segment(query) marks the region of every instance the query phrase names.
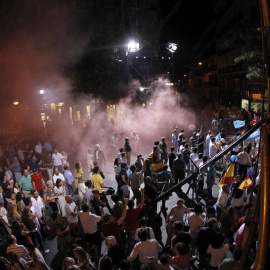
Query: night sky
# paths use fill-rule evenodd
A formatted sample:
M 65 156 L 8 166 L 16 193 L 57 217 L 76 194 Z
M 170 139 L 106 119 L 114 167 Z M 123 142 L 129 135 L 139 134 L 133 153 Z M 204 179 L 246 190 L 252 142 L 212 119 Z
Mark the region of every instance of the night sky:
M 213 19 L 214 17 L 214 6 L 217 0 L 183 0 L 182 3 L 172 17 L 164 27 L 162 31 L 161 43 L 173 42 L 178 44 L 178 49 L 174 56 L 175 62 L 175 73 L 181 72 L 183 65 L 187 65 L 191 55 L 193 49 L 199 39 L 200 35 Z M 163 21 L 171 11 L 177 4 L 180 0 L 172 0 L 168 1 L 162 0 L 160 2 L 161 6 L 162 16 Z

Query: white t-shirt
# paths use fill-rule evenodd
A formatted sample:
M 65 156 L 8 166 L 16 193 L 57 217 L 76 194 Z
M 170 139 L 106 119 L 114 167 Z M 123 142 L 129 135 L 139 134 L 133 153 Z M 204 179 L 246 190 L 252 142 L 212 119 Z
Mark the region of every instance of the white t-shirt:
M 97 221 L 98 223 L 101 219 L 101 217 L 91 213 L 92 212 L 79 212 L 79 215 L 80 219 L 83 229 L 84 233 L 87 234 L 92 234 L 96 232 L 97 230 Z
M 63 174 L 61 173 L 57 174 L 59 175 L 54 174 L 53 177 L 53 183 L 55 184 L 57 179 L 60 179 L 65 182 L 65 178 Z
M 87 202 L 88 205 L 90 201 L 93 200 L 93 196 L 92 191 L 90 188 L 86 188 L 85 191 L 85 195 Z
M 58 166 L 62 165 L 62 161 L 63 157 L 61 153 L 56 153 L 58 154 L 53 153 L 52 155 L 53 163 L 54 161 L 54 166 Z
M 42 154 L 42 145 L 41 144 L 37 144 L 36 146 L 35 144 L 35 152 L 37 153 Z
M 44 206 L 42 200 L 40 196 L 39 195 L 37 199 L 36 199 L 32 197 L 31 198 L 32 205 L 34 208 L 36 213 L 37 213 L 40 219 L 42 216 L 42 209 Z
M 65 205 L 65 209 L 67 216 L 67 221 L 70 223 L 75 223 L 78 219 L 77 215 L 75 216 L 71 213 L 73 213 L 76 206 L 77 205 L 73 202 L 70 204 L 66 203 Z

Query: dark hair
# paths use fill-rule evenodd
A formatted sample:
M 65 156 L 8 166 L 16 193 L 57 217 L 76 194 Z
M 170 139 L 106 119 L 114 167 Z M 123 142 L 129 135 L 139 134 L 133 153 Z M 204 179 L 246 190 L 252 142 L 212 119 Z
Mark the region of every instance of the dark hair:
M 128 208 L 131 209 L 135 206 L 133 205 L 135 205 L 133 200 L 129 200 L 127 204 Z
M 211 243 L 212 247 L 212 248 L 217 249 L 221 248 L 223 244 L 224 238 L 225 238 L 222 234 L 218 233 L 217 233 L 215 237 L 213 238 Z
M 184 226 L 183 223 L 184 222 L 179 221 L 175 221 L 173 224 L 173 229 L 177 231 L 182 231 Z
M 102 258 L 99 263 L 99 270 L 111 270 L 112 268 L 112 261 L 110 257 L 102 257 Z
M 89 209 L 89 208 L 87 204 L 83 204 L 81 207 L 81 208 L 83 212 L 87 212 Z
M 148 234 L 147 229 L 142 229 L 138 232 L 138 236 L 141 241 L 146 241 L 148 238 Z
M 213 217 L 211 218 L 209 218 L 207 222 L 207 226 L 212 229 L 214 226 L 216 222 L 217 224 L 217 219 Z
M 56 180 L 56 187 L 59 187 L 62 180 L 59 178 Z
M 31 198 L 27 197 L 29 198 L 24 198 L 23 201 L 26 207 L 27 206 L 31 203 Z
M 175 246 L 180 255 L 185 255 L 189 253 L 189 249 L 188 249 L 187 245 L 182 242 L 180 242 L 175 245 Z
M 125 169 L 127 167 L 127 163 L 122 163 L 121 165 L 121 169 Z
M 112 194 L 111 196 L 111 200 L 115 203 L 119 201 L 120 199 L 118 195 L 116 194 Z
M 130 171 L 133 173 L 134 173 L 136 169 L 135 165 L 131 165 L 130 167 Z
M 8 237 L 6 239 L 7 241 L 10 245 L 13 244 L 14 239 L 12 238 L 14 237 L 11 237 L 15 235 L 10 234 L 6 236 Z
M 202 205 L 200 203 L 196 203 L 198 204 L 195 204 L 194 210 L 196 214 L 198 214 L 202 213 Z
M 170 264 L 169 258 L 170 260 L 171 256 L 171 255 L 167 253 L 163 253 L 162 255 L 161 253 L 160 260 L 160 261 L 162 265 L 169 264 Z
M 80 168 L 80 164 L 81 163 L 77 162 L 75 164 L 75 169 L 77 172 Z
M 119 165 L 118 164 L 119 158 L 117 158 L 119 157 L 115 158 L 114 163 L 115 166 Z
M 139 226 L 142 227 L 147 226 L 147 221 L 146 217 L 144 217 L 140 219 L 139 222 Z
M 31 195 L 35 195 L 34 194 L 37 190 L 36 189 L 32 189 L 30 192 Z
M 120 269 L 121 270 L 130 270 L 132 265 L 130 261 L 127 259 L 122 259 L 124 260 L 120 261 L 119 265 Z
M 208 156 L 203 156 L 203 161 L 204 163 L 208 160 Z
M 109 220 L 109 218 L 113 215 L 109 213 L 105 213 L 104 217 L 103 218 L 103 219 L 106 224 Z
M 91 180 L 88 180 L 85 182 L 85 186 L 89 188 L 91 188 L 92 184 Z
M 233 198 L 237 199 L 242 197 L 244 191 L 238 188 L 240 186 L 241 182 L 236 182 L 234 189 L 233 187 L 232 196 Z
M 97 174 L 99 171 L 99 166 L 97 166 L 93 168 L 93 174 Z

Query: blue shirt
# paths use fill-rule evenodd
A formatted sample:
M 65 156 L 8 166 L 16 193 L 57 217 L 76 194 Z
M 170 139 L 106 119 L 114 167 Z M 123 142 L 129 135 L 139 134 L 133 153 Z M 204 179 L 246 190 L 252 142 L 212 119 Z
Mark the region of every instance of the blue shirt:
M 74 182 L 74 177 L 71 171 L 69 170 L 64 170 L 64 176 L 67 184 L 68 183 L 70 185 L 72 185 Z
M 14 171 L 15 172 L 20 173 L 21 171 L 21 167 L 19 161 L 16 161 L 12 162 L 12 163 L 10 167 L 10 169 Z
M 24 190 L 29 191 L 33 188 L 32 187 L 31 177 L 29 173 L 27 177 L 24 176 L 24 175 L 20 178 L 19 183 L 23 191 Z
M 44 149 L 48 152 L 52 152 L 52 147 L 50 142 L 45 142 L 44 145 Z

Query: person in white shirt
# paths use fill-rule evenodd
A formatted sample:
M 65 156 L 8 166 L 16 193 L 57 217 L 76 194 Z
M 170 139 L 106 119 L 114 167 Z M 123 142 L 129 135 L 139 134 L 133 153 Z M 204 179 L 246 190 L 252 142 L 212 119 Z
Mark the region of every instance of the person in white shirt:
M 216 155 L 217 151 L 216 141 L 215 137 L 212 137 L 209 144 L 209 159 L 210 159 Z
M 198 159 L 198 148 L 193 148 L 193 151 L 190 155 L 190 168 L 191 172 L 195 172 L 197 169 L 194 164 L 196 162 L 194 161 Z
M 65 179 L 64 175 L 60 172 L 58 167 L 55 167 L 54 172 L 53 179 L 53 183 L 56 184 L 57 179 L 62 179 L 60 180 L 64 182 L 62 183 L 65 183 Z
M 37 154 L 38 158 L 41 158 L 42 154 L 42 150 L 43 146 L 41 145 L 40 141 L 37 141 L 37 144 L 35 146 L 35 153 Z
M 240 176 L 241 174 L 242 180 L 247 176 L 247 170 L 252 164 L 251 158 L 249 154 L 247 152 L 247 147 L 244 147 L 242 152 L 241 152 L 237 155 L 238 167 L 238 172 Z
M 44 206 L 43 201 L 36 190 L 31 190 L 31 198 L 32 206 L 35 210 L 35 213 L 37 213 L 39 219 L 41 219 L 43 216 Z
M 99 238 L 99 233 L 97 229 L 97 223 L 100 222 L 102 217 L 94 214 L 89 211 L 89 208 L 87 204 L 83 204 L 81 208 L 82 208 L 82 212 L 81 210 L 78 215 L 83 229 L 84 234 L 87 244 L 88 251 L 92 250 L 91 249 L 92 245 L 94 245 L 94 255 L 97 257 L 99 254 L 98 250 Z M 100 213 L 103 214 L 103 211 Z
M 62 172 L 63 170 L 62 161 L 64 157 L 63 157 L 61 153 L 59 153 L 57 149 L 54 149 L 54 153 L 52 154 L 53 164 L 54 162 L 54 167 L 60 168 L 58 169 Z
M 78 208 L 75 203 L 74 203 L 72 198 L 70 195 L 66 195 L 65 198 L 66 201 L 65 210 L 67 217 L 67 223 L 70 229 L 70 234 L 73 239 L 75 236 L 76 231 L 78 227 Z

